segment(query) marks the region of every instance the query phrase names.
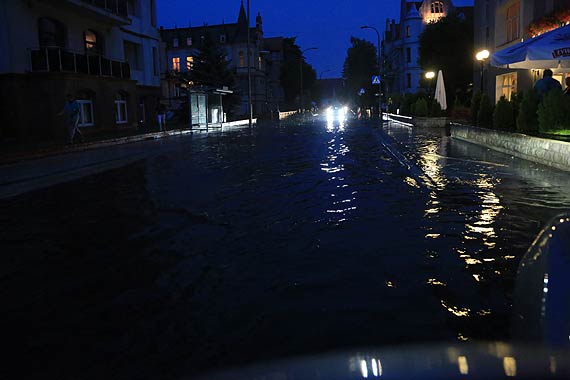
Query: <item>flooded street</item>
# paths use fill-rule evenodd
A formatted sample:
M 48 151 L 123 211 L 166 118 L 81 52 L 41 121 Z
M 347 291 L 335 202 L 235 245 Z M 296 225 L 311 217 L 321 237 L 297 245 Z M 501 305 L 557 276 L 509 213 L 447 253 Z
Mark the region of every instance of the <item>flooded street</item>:
M 444 131 L 414 129 L 391 123 L 381 128 L 354 122 L 343 128 L 317 121 L 303 125 L 265 126 L 231 132 L 175 138 L 162 142 L 147 142 L 145 155 L 126 165 L 0 201 L 1 281 L 0 299 L 5 311 L 2 323 L 10 341 L 30 359 L 22 378 L 172 378 L 197 371 L 291 356 L 357 347 L 379 347 L 427 342 L 513 340 L 509 330 L 517 265 L 543 225 L 556 215 L 570 209 L 570 175 L 447 137 Z

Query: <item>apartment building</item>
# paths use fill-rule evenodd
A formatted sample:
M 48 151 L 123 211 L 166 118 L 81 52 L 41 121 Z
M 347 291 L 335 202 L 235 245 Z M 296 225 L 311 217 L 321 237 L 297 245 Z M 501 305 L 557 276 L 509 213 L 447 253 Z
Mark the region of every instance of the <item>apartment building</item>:
M 57 115 L 65 104 L 65 94 L 74 94 L 81 106 L 79 127 L 86 133 L 134 127 L 141 122 L 152 122 L 154 109 L 160 96 L 159 35 L 156 25 L 156 0 L 15 0 L 0 3 L 0 49 L 4 52 L 0 56 L 0 139 L 34 140 L 60 139 L 64 132 L 63 120 Z

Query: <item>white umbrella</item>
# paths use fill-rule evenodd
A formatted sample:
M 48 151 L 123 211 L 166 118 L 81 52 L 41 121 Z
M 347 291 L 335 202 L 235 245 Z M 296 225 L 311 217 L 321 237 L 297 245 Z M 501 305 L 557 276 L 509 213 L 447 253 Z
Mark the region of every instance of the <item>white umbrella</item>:
M 492 65 L 498 67 L 504 67 L 520 69 L 536 69 L 557 68 L 559 65 L 563 67 L 570 67 L 570 25 L 564 26 L 499 51 L 493 54 L 491 60 Z
M 447 109 L 446 91 L 445 88 L 443 75 L 442 70 L 439 70 L 436 85 L 435 94 L 435 98 L 439 103 L 443 111 Z

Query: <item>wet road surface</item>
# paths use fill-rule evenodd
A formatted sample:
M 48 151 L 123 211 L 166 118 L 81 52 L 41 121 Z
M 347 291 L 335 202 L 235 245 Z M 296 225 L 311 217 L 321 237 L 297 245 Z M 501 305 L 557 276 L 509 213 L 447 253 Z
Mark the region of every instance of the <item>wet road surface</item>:
M 1 325 L 15 354 L 30 360 L 20 371 L 24 378 L 173 378 L 198 371 L 275 358 L 355 347 L 466 340 L 511 340 L 509 319 L 517 264 L 538 232 L 551 217 L 570 208 L 570 175 L 447 138 L 443 131 L 415 130 L 394 124 L 379 128 L 354 122 L 343 128 L 319 122 L 293 126 L 261 126 L 255 129 L 179 138 L 122 147 L 126 158 L 116 167 L 69 178 L 63 183 L 1 200 L 0 300 L 5 310 Z

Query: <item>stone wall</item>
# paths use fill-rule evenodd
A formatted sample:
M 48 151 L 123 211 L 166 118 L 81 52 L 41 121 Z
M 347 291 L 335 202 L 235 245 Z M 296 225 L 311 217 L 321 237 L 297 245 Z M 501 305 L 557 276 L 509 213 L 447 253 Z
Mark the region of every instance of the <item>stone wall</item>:
M 570 171 L 570 143 L 566 142 L 535 137 L 522 134 L 513 133 L 456 124 L 451 124 L 451 134 L 453 138 L 484 146 L 491 149 L 517 157 L 566 171 Z

